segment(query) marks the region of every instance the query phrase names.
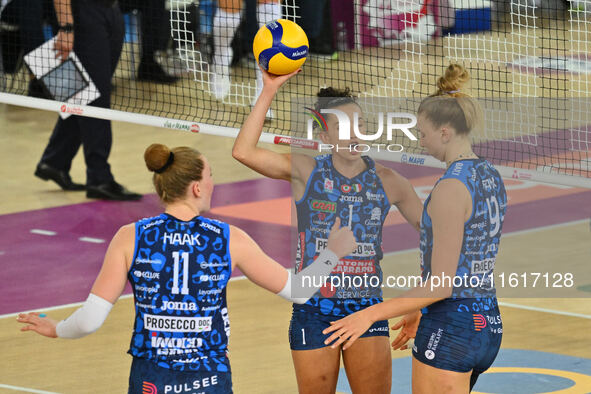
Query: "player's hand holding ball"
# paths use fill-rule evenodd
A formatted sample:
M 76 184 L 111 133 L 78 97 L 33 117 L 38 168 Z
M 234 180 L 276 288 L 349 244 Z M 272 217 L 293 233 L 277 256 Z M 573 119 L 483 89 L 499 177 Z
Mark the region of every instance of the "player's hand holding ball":
M 253 53 L 257 62 L 263 73 L 263 81 L 265 87 L 277 89 L 293 76 L 299 72 L 307 57 L 309 49 L 308 39 L 302 28 L 294 22 L 284 19 L 279 19 L 268 23 L 259 29 L 253 41 Z
M 292 73 L 301 67 L 304 63 L 307 57 L 309 48 L 308 38 L 302 28 L 294 22 L 284 19 L 279 19 L 268 23 L 259 29 L 253 41 L 253 51 L 255 58 L 262 69 L 276 75 L 286 75 Z

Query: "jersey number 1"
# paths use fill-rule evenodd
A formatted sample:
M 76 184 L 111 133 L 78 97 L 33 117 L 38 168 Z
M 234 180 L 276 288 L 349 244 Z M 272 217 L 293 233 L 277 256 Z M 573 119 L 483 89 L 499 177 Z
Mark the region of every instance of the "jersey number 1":
M 171 290 L 171 294 L 179 294 L 178 280 L 179 280 L 179 269 L 180 257 L 183 261 L 183 281 L 181 289 L 180 294 L 187 295 L 189 291 L 188 286 L 188 276 L 189 252 L 183 252 L 179 257 L 179 252 L 175 250 L 172 254 L 174 260 L 173 275 L 173 285 Z

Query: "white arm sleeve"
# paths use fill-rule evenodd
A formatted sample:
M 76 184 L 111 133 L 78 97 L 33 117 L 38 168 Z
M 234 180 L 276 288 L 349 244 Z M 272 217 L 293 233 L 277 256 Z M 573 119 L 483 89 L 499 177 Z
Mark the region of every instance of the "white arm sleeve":
M 88 297 L 86 301 L 82 306 L 66 319 L 61 321 L 57 324 L 56 331 L 58 337 L 62 338 L 75 339 L 83 337 L 94 332 L 101 327 L 113 306 L 114 305 L 102 298 L 91 293 Z
M 330 249 L 326 249 L 319 254 L 314 262 L 294 276 L 288 270 L 288 279 L 283 289 L 277 294 L 289 301 L 301 304 L 306 303 L 324 283 L 332 271 L 337 265 L 339 261 L 338 257 Z

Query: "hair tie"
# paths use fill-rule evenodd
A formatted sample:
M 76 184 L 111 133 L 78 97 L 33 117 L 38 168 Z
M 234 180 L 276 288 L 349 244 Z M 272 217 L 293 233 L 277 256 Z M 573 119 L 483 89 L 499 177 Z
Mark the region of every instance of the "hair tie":
M 449 94 L 453 94 L 458 93 L 460 92 L 459 88 L 458 90 L 447 91 L 444 93 Z
M 165 171 L 174 161 L 174 155 L 172 151 L 171 151 L 168 158 L 167 162 L 161 168 L 154 171 L 154 172 L 159 174 Z

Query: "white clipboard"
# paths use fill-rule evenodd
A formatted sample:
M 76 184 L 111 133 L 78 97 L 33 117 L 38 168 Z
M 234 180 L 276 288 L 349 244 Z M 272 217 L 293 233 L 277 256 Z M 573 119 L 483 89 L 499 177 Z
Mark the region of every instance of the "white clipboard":
M 40 80 L 54 99 L 58 101 L 73 105 L 85 105 L 90 103 L 100 97 L 100 93 L 86 70 L 72 49 L 66 61 L 56 57 L 57 53 L 54 48 L 57 36 L 49 40 L 39 47 L 30 52 L 24 56 L 24 60 L 36 78 Z M 71 114 L 60 111 L 60 116 L 65 119 Z

